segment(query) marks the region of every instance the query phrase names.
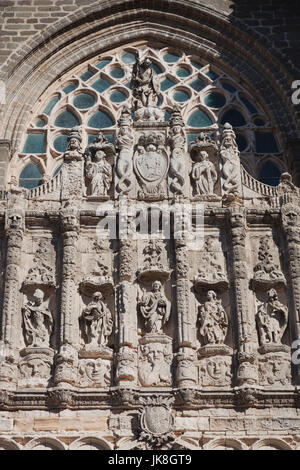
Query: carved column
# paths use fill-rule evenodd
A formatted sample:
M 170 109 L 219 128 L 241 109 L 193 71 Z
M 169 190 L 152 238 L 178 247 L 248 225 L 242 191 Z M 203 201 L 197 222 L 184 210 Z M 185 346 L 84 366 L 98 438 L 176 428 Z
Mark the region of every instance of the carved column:
M 188 271 L 189 267 L 188 258 L 187 243 L 184 238 L 177 238 L 175 241 L 176 265 L 176 299 L 177 307 L 178 329 L 178 343 L 179 348 L 177 356 L 177 362 L 176 379 L 178 387 L 183 389 L 195 387 L 197 382 L 197 370 L 195 364 L 196 359 L 195 346 L 196 341 L 195 334 L 195 319 L 190 307 L 190 301 L 189 297 L 190 287 L 188 277 Z
M 137 257 L 136 248 L 136 242 L 127 238 L 122 238 L 122 234 L 120 234 L 119 265 L 119 284 L 117 290 L 117 305 L 118 319 L 119 341 L 119 350 L 117 356 L 117 363 L 115 379 L 119 386 L 126 387 L 131 387 L 136 385 L 137 377 L 137 324 L 136 301 L 136 289 L 133 282 L 136 272 L 136 261 Z
M 19 304 L 18 300 L 19 296 L 20 282 L 20 270 L 22 251 L 22 245 L 24 233 L 24 221 L 25 217 L 24 210 L 19 206 L 17 199 L 10 201 L 15 205 L 15 209 L 8 209 L 7 213 L 6 226 L 7 244 L 6 263 L 5 282 L 3 303 L 1 335 L 2 345 L 4 356 L 0 365 L 0 388 L 5 389 L 11 389 L 15 388 L 17 377 L 16 337 L 18 329 L 18 320 L 20 317 Z
M 290 294 L 293 315 L 292 340 L 300 340 L 300 210 L 295 203 L 289 203 L 282 206 L 281 211 L 281 223 L 286 242 L 287 262 L 289 269 L 290 290 L 291 296 Z M 300 386 L 300 372 L 299 365 L 295 365 L 296 379 L 296 384 Z
M 61 210 L 61 226 L 63 245 L 62 272 L 61 287 L 60 322 L 60 351 L 57 357 L 55 376 L 55 384 L 64 383 L 75 384 L 76 378 L 78 356 L 76 347 L 79 339 L 75 335 L 78 318 L 75 306 L 76 306 L 77 287 L 76 280 L 77 245 L 79 229 L 79 216 L 78 209 L 73 206 L 68 206 Z
M 258 379 L 257 374 L 257 366 L 255 362 L 257 344 L 256 343 L 256 330 L 255 317 L 249 308 L 249 282 L 247 272 L 246 227 L 246 218 L 245 209 L 240 207 L 235 206 L 229 208 L 229 220 L 231 240 L 231 275 L 235 306 L 235 315 L 238 332 L 238 355 L 237 360 L 238 364 L 237 377 L 237 384 L 241 389 L 250 388 L 255 388 Z

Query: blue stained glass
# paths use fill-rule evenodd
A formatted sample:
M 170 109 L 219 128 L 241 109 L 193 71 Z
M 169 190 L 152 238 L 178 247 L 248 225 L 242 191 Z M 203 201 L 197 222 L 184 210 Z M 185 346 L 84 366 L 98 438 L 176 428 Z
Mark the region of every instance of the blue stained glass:
M 91 107 L 95 104 L 96 100 L 95 99 L 91 94 L 87 93 L 81 93 L 75 96 L 73 103 L 76 108 L 81 109 L 86 109 Z
M 121 60 L 126 64 L 132 64 L 136 62 L 136 58 L 135 54 L 128 52 L 126 52 L 122 55 Z
M 212 125 L 212 121 L 211 120 L 202 110 L 198 109 L 198 110 L 191 114 L 188 119 L 187 124 L 192 127 L 206 127 Z
M 190 83 L 189 84 L 194 90 L 198 92 L 205 88 L 207 84 L 201 80 L 197 78 L 197 79 L 193 81 Z
M 119 91 L 114 91 L 110 96 L 111 101 L 117 103 L 125 101 L 127 98 L 127 97 L 123 92 Z
M 234 127 L 240 127 L 246 125 L 246 122 L 244 116 L 238 111 L 234 109 L 229 109 L 231 110 L 226 111 L 223 116 L 221 120 L 221 124 L 223 125 L 228 122 L 230 124 Z
M 176 71 L 176 75 L 179 77 L 183 78 L 188 77 L 191 73 L 189 69 L 185 67 L 179 67 Z
M 62 164 L 60 164 L 56 169 L 53 174 L 53 178 L 58 174 L 62 167 Z
M 123 77 L 124 75 L 124 71 L 119 67 L 115 67 L 111 69 L 110 72 L 109 72 L 112 77 L 118 79 Z
M 78 119 L 71 111 L 67 110 L 65 110 L 59 115 L 57 117 L 54 123 L 55 126 L 65 128 L 72 128 L 77 126 L 80 124 Z
M 209 71 L 204 74 L 210 78 L 210 79 L 214 81 L 215 80 L 220 76 L 215 72 L 213 70 L 209 70 Z
M 204 99 L 205 104 L 209 107 L 213 108 L 218 109 L 222 107 L 226 104 L 226 100 L 224 96 L 224 95 L 221 94 L 216 92 L 212 92 L 212 93 L 207 94 Z
M 242 96 L 240 96 L 240 99 L 245 105 L 251 114 L 253 114 L 257 113 L 257 108 L 246 98 Z
M 182 90 L 177 90 L 173 95 L 174 100 L 177 102 L 184 102 L 188 100 L 190 96 L 189 95 L 188 93 Z
M 67 94 L 68 94 L 75 90 L 78 86 L 76 83 L 72 83 L 63 88 L 63 91 Z
M 40 119 L 35 122 L 35 126 L 40 128 L 44 127 L 46 123 L 43 119 Z
M 111 119 L 109 115 L 102 111 L 99 111 L 93 115 L 90 119 L 88 123 L 88 126 L 93 128 L 100 129 L 110 127 L 114 125 L 114 123 L 112 119 Z
M 164 116 L 165 122 L 168 122 L 171 116 L 171 113 L 167 111 L 165 111 L 165 115 Z
M 246 138 L 242 135 L 240 134 L 236 134 L 236 140 L 238 147 L 239 151 L 241 152 L 245 151 L 248 146 L 248 142 Z
M 195 68 L 200 69 L 204 66 L 200 63 L 200 62 L 192 60 L 191 59 L 191 63 Z
M 97 65 L 96 63 L 96 67 L 99 69 L 102 69 L 111 62 L 111 59 L 103 59 L 105 60 L 101 60 Z
M 29 163 L 22 171 L 19 178 L 19 186 L 29 189 L 31 189 L 38 186 L 42 183 L 42 175 L 40 171 L 36 165 L 32 163 Z
M 68 136 L 65 135 L 61 135 L 55 138 L 53 145 L 56 151 L 57 151 L 62 153 L 66 151 L 68 142 Z
M 279 151 L 278 146 L 277 144 L 273 133 L 266 133 L 268 132 L 262 133 L 257 132 L 255 133 L 256 147 L 256 152 L 259 153 L 278 153 Z
M 199 134 L 188 134 L 187 137 L 187 141 L 188 145 L 197 138 Z
M 162 91 L 165 91 L 175 85 L 175 82 L 171 80 L 168 78 L 167 78 L 161 82 L 160 86 Z
M 172 53 L 168 52 L 170 53 L 166 53 L 163 57 L 164 61 L 168 63 L 174 63 L 178 61 L 180 56 L 178 54 Z
M 155 63 L 153 62 L 151 65 L 152 70 L 156 72 L 156 74 L 161 74 L 163 71 L 161 67 Z
M 80 78 L 84 81 L 85 81 L 89 80 L 94 74 L 95 76 L 95 72 L 93 72 L 89 70 L 85 71 L 81 76 L 80 74 Z
M 281 173 L 279 169 L 272 161 L 269 161 L 265 163 L 261 169 L 259 176 L 259 181 L 260 181 L 265 184 L 272 186 L 277 186 L 279 183 Z
M 100 78 L 100 79 L 93 83 L 92 88 L 99 92 L 100 93 L 104 92 L 107 89 L 111 86 L 111 83 L 110 83 L 106 80 L 104 78 Z
M 131 82 L 129 82 L 125 84 L 125 87 L 129 89 L 131 88 Z
M 25 144 L 23 148 L 23 153 L 34 153 L 41 154 L 46 152 L 45 147 L 46 141 L 45 137 L 46 137 L 44 133 L 34 133 L 32 134 L 28 134 Z
M 234 86 L 226 82 L 221 82 L 221 84 L 223 88 L 231 93 L 235 93 L 237 90 Z
M 60 97 L 58 96 L 54 96 L 46 106 L 43 111 L 44 114 L 50 115 L 50 114 L 54 107 L 58 102 L 60 99 Z

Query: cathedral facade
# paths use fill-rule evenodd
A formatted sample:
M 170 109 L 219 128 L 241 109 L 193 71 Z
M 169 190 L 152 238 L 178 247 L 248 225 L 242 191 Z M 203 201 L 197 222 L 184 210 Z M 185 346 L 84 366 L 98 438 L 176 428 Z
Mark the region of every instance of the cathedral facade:
M 56 2 L 4 0 L 0 17 L 4 40 L 0 50 L 0 242 L 1 246 L 0 347 L 0 447 L 4 450 L 154 450 L 178 449 L 286 450 L 299 448 L 300 354 L 300 230 L 299 108 L 297 101 L 297 37 L 291 33 L 300 17 L 295 1 L 283 8 L 274 2 L 212 1 L 61 0 Z

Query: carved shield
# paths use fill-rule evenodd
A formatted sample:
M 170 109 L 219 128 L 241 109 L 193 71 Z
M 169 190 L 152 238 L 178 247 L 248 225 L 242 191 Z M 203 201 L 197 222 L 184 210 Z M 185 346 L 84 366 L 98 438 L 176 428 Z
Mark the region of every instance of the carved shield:
M 157 186 L 162 180 L 166 176 L 169 166 L 169 158 L 165 150 L 158 150 L 156 151 L 146 151 L 142 153 L 138 151 L 135 152 L 133 162 L 135 171 L 137 175 L 142 181 L 146 186 Z
M 151 434 L 156 435 L 161 435 L 166 433 L 171 432 L 173 424 L 173 417 L 170 411 L 166 407 L 162 406 L 147 406 L 144 411 L 141 420 L 143 430 Z

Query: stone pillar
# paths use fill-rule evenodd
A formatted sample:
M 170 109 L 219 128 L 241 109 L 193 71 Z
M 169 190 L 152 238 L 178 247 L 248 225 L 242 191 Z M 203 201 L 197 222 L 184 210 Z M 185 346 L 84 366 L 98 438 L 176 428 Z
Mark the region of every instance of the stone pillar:
M 60 351 L 57 357 L 55 376 L 55 381 L 56 385 L 61 382 L 72 384 L 76 383 L 76 376 L 78 357 L 76 346 L 79 340 L 76 335 L 78 319 L 78 315 L 76 311 L 76 304 L 77 288 L 76 281 L 77 245 L 79 229 L 79 216 L 78 209 L 73 206 L 68 206 L 61 210 L 61 225 L 63 244 L 62 275 L 61 282 L 60 326 Z
M 197 383 L 197 369 L 195 364 L 196 358 L 196 342 L 195 331 L 196 321 L 190 307 L 190 287 L 188 277 L 189 264 L 188 260 L 187 241 L 183 238 L 175 238 L 176 268 L 176 296 L 178 327 L 178 347 L 176 377 L 176 381 L 179 388 L 187 389 L 195 387 Z
M 122 234 L 120 234 L 119 265 L 119 284 L 117 288 L 117 296 L 116 300 L 117 304 L 119 340 L 119 349 L 116 360 L 117 359 L 115 380 L 118 385 L 122 387 L 134 387 L 137 383 L 137 319 L 136 296 L 136 289 L 133 284 L 133 280 L 136 274 L 137 269 L 136 262 L 137 257 L 136 242 L 127 238 L 122 238 Z
M 7 209 L 6 229 L 7 241 L 5 280 L 2 317 L 1 334 L 3 355 L 2 362 L 0 362 L 0 388 L 5 389 L 11 389 L 15 388 L 17 380 L 17 365 L 16 336 L 18 331 L 18 323 L 21 313 L 19 309 L 20 270 L 25 222 L 25 214 L 22 205 L 23 200 L 19 200 L 18 196 L 22 196 L 22 191 L 16 190 L 10 191 L 8 205 L 16 208 Z
M 231 273 L 233 296 L 235 300 L 235 319 L 237 327 L 238 338 L 238 355 L 237 360 L 238 364 L 237 377 L 237 392 L 239 389 L 251 388 L 255 389 L 258 379 L 257 365 L 255 363 L 257 345 L 256 332 L 255 316 L 249 307 L 249 281 L 247 271 L 246 228 L 246 218 L 245 209 L 237 206 L 229 207 L 229 220 L 231 240 L 231 259 L 229 263 L 231 267 Z
M 287 264 L 289 271 L 288 275 L 290 283 L 290 295 L 292 310 L 292 340 L 300 340 L 300 217 L 299 200 L 297 205 L 290 203 L 284 204 L 281 209 L 281 224 L 285 237 L 286 242 Z M 295 364 L 296 384 L 300 386 L 300 366 Z
M 0 140 L 0 190 L 4 190 L 6 186 L 6 177 L 8 165 L 10 158 L 10 150 L 11 144 L 9 140 Z

